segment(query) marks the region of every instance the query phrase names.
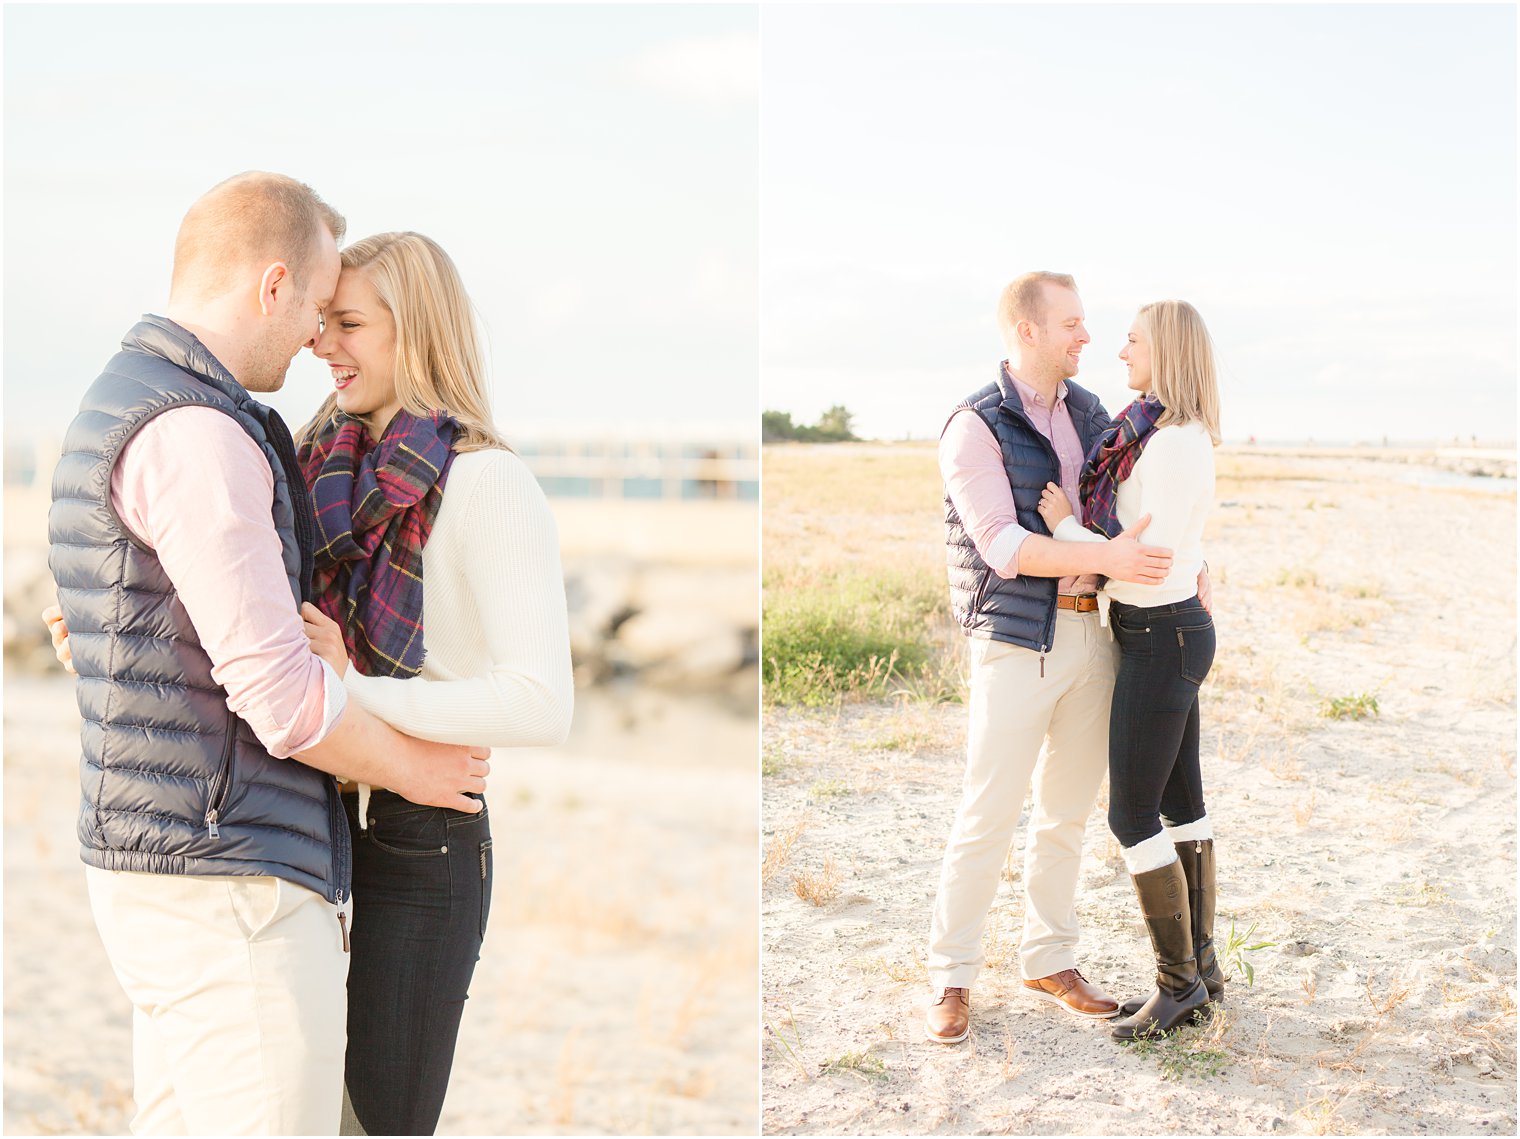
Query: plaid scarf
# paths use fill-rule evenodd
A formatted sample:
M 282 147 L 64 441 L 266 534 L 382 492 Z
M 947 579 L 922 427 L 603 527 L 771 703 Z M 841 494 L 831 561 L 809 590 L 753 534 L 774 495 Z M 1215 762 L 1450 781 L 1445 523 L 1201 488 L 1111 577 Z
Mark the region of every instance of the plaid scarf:
M 313 496 L 318 531 L 313 583 L 316 606 L 339 625 L 351 659 L 362 674 L 407 677 L 418 675 L 423 663 L 423 599 L 422 554 L 440 504 L 458 424 L 442 412 L 422 418 L 398 411 L 377 443 L 372 442 L 360 420 L 338 413 L 299 449 L 298 459 Z
M 1124 530 L 1117 517 L 1117 486 L 1129 476 L 1165 408 L 1154 397 L 1141 397 L 1132 402 L 1098 438 L 1084 466 L 1079 482 L 1080 498 L 1083 505 L 1083 523 L 1089 529 L 1113 539 Z

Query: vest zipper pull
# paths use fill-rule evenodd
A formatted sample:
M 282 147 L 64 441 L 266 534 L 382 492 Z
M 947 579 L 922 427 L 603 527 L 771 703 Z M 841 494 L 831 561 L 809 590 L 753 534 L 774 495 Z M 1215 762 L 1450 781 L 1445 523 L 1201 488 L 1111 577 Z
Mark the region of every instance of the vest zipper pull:
M 348 932 L 346 922 L 346 914 L 340 910 L 338 914 L 338 921 L 342 938 L 343 952 L 350 953 L 350 945 Z
M 204 820 L 208 828 L 210 838 L 214 840 L 219 840 L 218 811 L 213 807 L 207 813 Z
M 1040 676 L 1043 680 L 1045 676 L 1044 666 L 1045 658 L 1044 652 L 1042 651 L 1039 658 Z

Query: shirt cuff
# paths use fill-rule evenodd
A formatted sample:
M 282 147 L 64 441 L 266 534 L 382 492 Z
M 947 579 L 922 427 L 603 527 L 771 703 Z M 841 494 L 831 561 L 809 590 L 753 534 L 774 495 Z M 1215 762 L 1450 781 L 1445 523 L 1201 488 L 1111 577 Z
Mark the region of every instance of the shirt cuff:
M 1029 537 L 1029 531 L 1016 524 L 1011 524 L 1004 527 L 989 544 L 984 560 L 1001 578 L 1012 579 L 1018 575 L 1018 554 L 1025 538 Z
M 323 679 L 323 718 L 320 726 L 313 736 L 289 748 L 289 754 L 295 754 L 321 743 L 333 729 L 347 709 L 348 699 L 347 690 L 335 671 L 327 662 L 319 657 Z

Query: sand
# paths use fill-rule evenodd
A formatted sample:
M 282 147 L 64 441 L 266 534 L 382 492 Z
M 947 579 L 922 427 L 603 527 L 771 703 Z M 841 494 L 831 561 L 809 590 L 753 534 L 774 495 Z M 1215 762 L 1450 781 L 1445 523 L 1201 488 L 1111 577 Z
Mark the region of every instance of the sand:
M 1255 971 L 1250 985 L 1236 966 L 1221 1016 L 1160 1046 L 1121 1048 L 1103 1028 L 1024 997 L 1018 980 L 1022 827 L 988 925 L 987 967 L 973 990 L 973 1035 L 958 1047 L 926 1042 L 924 946 L 941 855 L 957 806 L 965 716 L 959 705 L 849 704 L 821 711 L 771 708 L 764 715 L 763 839 L 770 857 L 763 894 L 763 1129 L 774 1134 L 1515 1134 L 1516 1128 L 1515 502 L 1512 482 L 1425 486 L 1417 468 L 1358 457 L 1234 450 L 1220 453 L 1219 505 L 1207 531 L 1220 651 L 1203 702 L 1205 788 L 1218 839 L 1220 943 L 1234 923 L 1273 945 L 1244 955 Z M 1149 985 L 1150 956 L 1130 884 L 1103 818 L 1106 788 L 1088 826 L 1078 903 L 1084 933 L 1078 960 L 1088 976 L 1125 998 Z M 891 540 L 932 561 L 942 555 L 934 518 Z M 831 877 L 835 897 L 815 906 L 797 893 Z M 933 465 L 932 449 L 908 450 L 905 461 Z
M 617 703 L 606 697 L 583 698 L 577 733 L 563 749 L 499 755 L 489 791 L 496 856 L 491 926 L 471 990 L 439 1134 L 667 1133 L 754 1134 L 756 1127 L 755 737 L 753 720 L 648 694 Z M 120 1134 L 130 1118 L 130 1010 L 107 964 L 91 919 L 75 842 L 77 724 L 71 681 L 9 678 L 5 714 L 5 1132 L 12 1134 Z

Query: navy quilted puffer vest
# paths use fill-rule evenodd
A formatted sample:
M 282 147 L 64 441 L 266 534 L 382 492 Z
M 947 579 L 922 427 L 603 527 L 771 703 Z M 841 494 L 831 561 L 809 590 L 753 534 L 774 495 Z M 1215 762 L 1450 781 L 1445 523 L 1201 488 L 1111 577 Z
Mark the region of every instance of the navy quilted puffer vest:
M 1053 644 L 1058 578 L 1019 575 L 1008 580 L 995 573 L 978 554 L 947 492 L 945 496 L 948 576 L 954 617 L 968 635 L 1011 643 L 1045 653 Z M 1050 535 L 1036 507 L 1046 482 L 1059 482 L 1059 462 L 1052 445 L 1031 422 L 1000 364 L 998 379 L 960 402 L 952 416 L 968 409 L 981 417 L 998 440 L 1014 499 L 1017 523 L 1032 534 Z M 1068 380 L 1066 404 L 1086 455 L 1111 420 L 1095 395 Z
M 295 607 L 309 591 L 314 521 L 286 427 L 272 410 L 254 401 L 195 337 L 164 317 L 147 316 L 128 333 L 119 352 L 89 389 L 68 431 L 53 482 L 49 520 L 50 564 L 70 634 L 82 727 L 80 842 L 84 862 L 105 869 L 174 874 L 274 875 L 313 889 L 335 903 L 347 896 L 351 876 L 347 824 L 333 778 L 295 760 L 271 757 L 248 726 L 227 707 L 227 692 L 211 678 L 212 663 L 158 557 L 126 528 L 110 503 L 112 469 L 133 434 L 157 414 L 191 404 L 214 408 L 232 417 L 262 449 L 274 474 L 273 518 Z

